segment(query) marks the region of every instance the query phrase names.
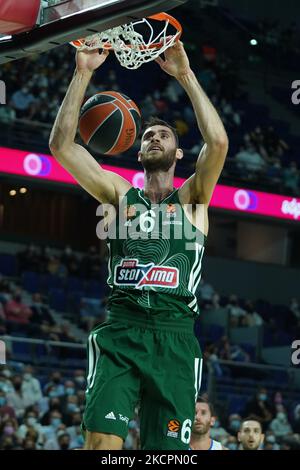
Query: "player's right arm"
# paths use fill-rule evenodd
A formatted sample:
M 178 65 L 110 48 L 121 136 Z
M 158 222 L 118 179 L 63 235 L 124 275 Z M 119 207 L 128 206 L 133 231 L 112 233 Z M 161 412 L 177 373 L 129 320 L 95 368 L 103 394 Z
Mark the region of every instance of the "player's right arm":
M 81 52 L 77 52 L 76 58 L 77 66 L 74 75 L 63 102 L 60 108 L 50 135 L 49 146 L 53 155 L 59 162 L 78 182 L 86 191 L 102 203 L 118 204 L 120 197 L 124 196 L 131 187 L 130 183 L 120 176 L 112 172 L 104 170 L 87 150 L 80 145 L 75 143 L 75 139 L 78 123 L 80 110 L 86 91 L 94 70 L 100 66 L 105 60 L 109 52 L 104 50 L 100 56 L 98 51 Z

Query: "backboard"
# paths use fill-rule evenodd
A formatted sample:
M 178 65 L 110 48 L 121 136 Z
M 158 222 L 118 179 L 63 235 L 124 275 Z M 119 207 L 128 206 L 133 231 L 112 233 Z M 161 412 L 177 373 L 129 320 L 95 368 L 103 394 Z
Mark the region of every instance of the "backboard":
M 8 36 L 0 37 L 0 64 L 28 56 L 32 53 L 41 53 L 81 37 L 85 37 L 97 32 L 101 32 L 113 27 L 128 23 L 133 20 L 146 17 L 162 11 L 166 11 L 186 3 L 189 0 L 41 0 L 41 6 L 36 25 L 28 31 Z

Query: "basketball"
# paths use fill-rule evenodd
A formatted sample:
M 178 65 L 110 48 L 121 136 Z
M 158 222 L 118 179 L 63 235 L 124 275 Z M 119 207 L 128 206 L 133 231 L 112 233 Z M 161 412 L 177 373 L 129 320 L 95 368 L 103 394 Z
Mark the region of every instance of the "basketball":
M 82 138 L 86 145 L 94 151 L 108 155 L 115 155 L 126 151 L 133 145 L 141 129 L 141 113 L 135 102 L 125 95 L 114 91 L 108 91 L 95 94 L 85 102 L 81 109 L 79 121 L 79 130 Z

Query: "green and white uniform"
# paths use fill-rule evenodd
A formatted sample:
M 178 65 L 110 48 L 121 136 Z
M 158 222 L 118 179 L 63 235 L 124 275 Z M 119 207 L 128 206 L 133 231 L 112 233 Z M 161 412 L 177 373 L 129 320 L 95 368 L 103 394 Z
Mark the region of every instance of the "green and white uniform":
M 108 283 L 112 289 L 108 304 L 109 320 L 93 330 L 89 338 L 89 356 L 87 404 L 84 416 L 84 427 L 90 431 L 114 434 L 125 438 L 128 431 L 128 421 L 132 418 L 135 405 L 140 404 L 141 432 L 141 446 L 145 449 L 167 450 L 188 449 L 191 427 L 194 419 L 195 401 L 200 387 L 202 368 L 201 352 L 193 328 L 199 313 L 195 292 L 200 281 L 205 240 L 205 236 L 191 224 L 185 214 L 178 197 L 178 189 L 174 191 L 160 203 L 152 204 L 142 190 L 131 188 L 119 206 L 115 225 L 110 227 L 108 245 L 110 253 Z

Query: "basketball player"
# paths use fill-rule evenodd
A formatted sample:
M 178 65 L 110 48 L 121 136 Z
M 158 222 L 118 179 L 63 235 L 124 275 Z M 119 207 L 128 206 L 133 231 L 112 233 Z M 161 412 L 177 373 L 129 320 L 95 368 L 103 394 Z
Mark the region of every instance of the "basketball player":
M 262 426 L 260 422 L 256 419 L 250 417 L 243 419 L 240 429 L 238 433 L 238 440 L 240 443 L 240 450 L 258 450 L 262 445 L 264 441 L 264 435 L 262 431 Z
M 210 436 L 210 429 L 214 426 L 215 422 L 215 415 L 212 404 L 206 399 L 202 397 L 198 397 L 196 404 L 196 410 L 194 423 L 192 429 L 190 444 L 190 450 L 228 450 L 220 442 L 213 440 Z
M 136 404 L 140 403 L 141 437 L 141 449 L 172 450 L 188 450 L 195 409 L 195 403 L 200 385 L 202 366 L 201 352 L 193 329 L 198 313 L 197 300 L 194 294 L 201 277 L 201 264 L 208 227 L 208 206 L 225 161 L 228 148 L 228 138 L 217 112 L 199 84 L 191 68 L 182 42 L 165 51 L 165 59 L 157 59 L 161 68 L 179 82 L 191 99 L 200 131 L 205 142 L 198 159 L 195 172 L 178 190 L 174 190 L 174 173 L 177 161 L 183 157 L 176 132 L 169 124 L 156 119 L 146 126 L 138 156 L 145 173 L 144 190 L 136 189 L 127 181 L 115 173 L 103 169 L 85 148 L 75 143 L 79 114 L 86 90 L 93 73 L 107 59 L 108 51 L 77 52 L 75 73 L 59 111 L 50 136 L 50 146 L 52 153 L 65 169 L 69 171 L 84 189 L 100 202 L 112 205 L 121 215 L 125 212 L 127 218 L 124 224 L 115 219 L 118 234 L 125 227 L 136 224 L 140 238 L 130 237 L 125 238 L 109 236 L 108 243 L 110 251 L 108 282 L 112 289 L 108 306 L 109 320 L 92 331 L 89 340 L 86 406 L 83 418 L 83 427 L 86 431 L 85 449 L 121 450 L 128 431 L 128 422 L 132 418 Z M 181 223 L 186 229 L 180 239 L 173 234 Z M 164 235 L 167 227 L 170 234 Z

